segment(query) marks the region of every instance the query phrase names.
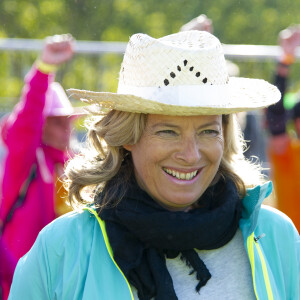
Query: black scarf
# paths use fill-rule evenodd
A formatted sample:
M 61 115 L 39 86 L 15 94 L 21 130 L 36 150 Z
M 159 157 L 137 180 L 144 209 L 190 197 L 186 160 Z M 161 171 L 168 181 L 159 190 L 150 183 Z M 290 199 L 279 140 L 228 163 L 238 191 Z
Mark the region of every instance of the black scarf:
M 162 207 L 145 192 L 139 188 L 135 180 L 132 180 L 124 197 L 116 207 L 103 209 L 99 214 L 100 218 L 106 221 L 107 234 L 114 254 L 114 259 L 130 283 L 137 288 L 139 300 L 149 300 L 153 297 L 157 300 L 174 300 L 178 299 L 175 293 L 171 277 L 167 269 L 165 257 L 174 258 L 181 254 L 181 258 L 194 270 L 190 274 L 196 272 L 196 277 L 199 282 L 196 287 L 197 293 L 203 287 L 212 276 L 194 249 L 203 250 L 217 249 L 230 241 L 236 232 L 241 214 L 241 203 L 234 183 L 229 179 L 220 179 L 218 183 L 208 189 L 198 201 L 198 208 L 185 212 L 180 211 L 172 212 Z

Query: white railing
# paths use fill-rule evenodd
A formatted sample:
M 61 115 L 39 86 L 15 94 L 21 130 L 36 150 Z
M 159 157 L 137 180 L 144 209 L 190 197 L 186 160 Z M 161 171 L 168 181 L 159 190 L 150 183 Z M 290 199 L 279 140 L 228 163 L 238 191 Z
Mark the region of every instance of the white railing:
M 223 47 L 225 56 L 229 58 L 242 59 L 251 59 L 262 60 L 271 59 L 273 60 L 279 57 L 281 53 L 279 46 L 261 45 L 234 45 L 224 44 Z M 117 53 L 121 54 L 124 53 L 125 49 L 127 43 L 123 42 L 115 42 L 93 41 L 75 41 L 75 52 L 85 54 Z M 0 38 L 0 51 L 6 50 L 17 51 L 41 51 L 44 41 L 45 40 L 29 39 L 4 38 Z M 296 58 L 300 59 L 300 46 L 296 52 Z
M 126 45 L 126 42 L 107 42 L 85 41 L 75 41 L 75 52 L 78 53 L 89 54 L 112 53 L 124 53 Z M 25 51 L 39 51 L 43 48 L 44 40 L 30 39 L 4 38 L 0 39 L 0 50 Z

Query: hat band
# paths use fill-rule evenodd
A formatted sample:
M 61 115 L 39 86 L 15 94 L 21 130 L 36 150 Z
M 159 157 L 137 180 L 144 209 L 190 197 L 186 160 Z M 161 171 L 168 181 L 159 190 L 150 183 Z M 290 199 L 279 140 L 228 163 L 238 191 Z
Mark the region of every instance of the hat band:
M 146 99 L 170 105 L 185 106 L 194 107 L 213 107 L 211 106 L 220 107 L 227 106 L 230 101 L 229 94 L 228 85 L 187 85 L 173 86 L 151 87 L 141 87 L 131 86 L 119 84 L 117 93 L 119 94 L 132 95 Z

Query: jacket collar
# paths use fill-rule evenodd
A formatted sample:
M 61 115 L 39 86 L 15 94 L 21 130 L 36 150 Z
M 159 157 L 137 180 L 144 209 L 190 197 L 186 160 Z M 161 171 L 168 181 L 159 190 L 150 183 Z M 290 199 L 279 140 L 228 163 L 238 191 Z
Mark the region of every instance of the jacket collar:
M 247 231 L 247 234 L 250 235 L 256 228 L 259 211 L 264 200 L 266 198 L 270 195 L 273 189 L 273 185 L 271 181 L 264 183 L 266 184 L 255 186 L 257 187 L 247 189 L 246 195 L 242 201 L 243 207 L 242 216 L 240 222 L 240 227 Z

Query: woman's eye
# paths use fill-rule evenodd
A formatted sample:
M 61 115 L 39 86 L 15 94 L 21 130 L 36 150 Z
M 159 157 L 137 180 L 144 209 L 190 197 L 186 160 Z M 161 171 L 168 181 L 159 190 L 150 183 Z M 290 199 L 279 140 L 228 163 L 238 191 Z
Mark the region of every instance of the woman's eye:
M 207 129 L 202 131 L 201 130 L 201 135 L 209 136 L 213 136 L 214 137 L 219 135 L 219 131 L 217 130 Z
M 171 130 L 161 130 L 157 132 L 157 135 L 162 136 L 171 136 L 169 137 L 173 136 L 177 136 L 177 133 L 175 131 Z

